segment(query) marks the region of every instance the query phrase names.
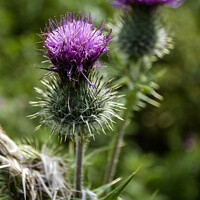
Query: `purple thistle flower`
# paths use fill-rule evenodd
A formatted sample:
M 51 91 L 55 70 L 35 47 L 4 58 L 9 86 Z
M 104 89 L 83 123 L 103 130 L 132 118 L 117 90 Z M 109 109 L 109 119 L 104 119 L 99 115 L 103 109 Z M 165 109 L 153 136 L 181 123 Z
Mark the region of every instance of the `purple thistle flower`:
M 106 34 L 102 33 L 104 26 L 105 25 L 101 25 L 98 29 L 94 27 L 94 21 L 92 21 L 92 17 L 90 15 L 87 19 L 84 14 L 80 13 L 76 16 L 71 12 L 66 15 L 60 18 L 59 24 L 55 18 L 55 20 L 49 19 L 49 26 L 51 27 L 46 27 L 46 31 L 42 34 L 43 38 L 43 42 L 46 54 L 53 65 L 46 69 L 58 73 L 62 78 L 66 79 L 66 75 L 72 80 L 77 80 L 78 76 L 82 73 L 86 78 L 89 71 L 94 65 L 101 55 L 109 49 L 108 45 L 111 41 L 110 32 Z
M 163 5 L 167 5 L 175 8 L 181 5 L 185 1 L 183 0 L 116 0 L 116 2 L 113 2 L 112 5 L 119 8 L 125 6 L 127 6 L 137 4 L 143 4 L 151 6 Z

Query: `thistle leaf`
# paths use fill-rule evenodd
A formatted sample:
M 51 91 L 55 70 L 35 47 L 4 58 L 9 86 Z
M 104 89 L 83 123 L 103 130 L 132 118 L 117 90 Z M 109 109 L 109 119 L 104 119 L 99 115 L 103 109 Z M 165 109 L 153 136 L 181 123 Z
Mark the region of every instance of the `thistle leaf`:
M 99 200 L 118 200 L 119 196 L 121 193 L 125 188 L 131 181 L 136 174 L 140 168 L 140 166 L 136 171 L 132 173 L 129 177 L 116 188 L 109 193 L 109 194 Z
M 119 182 L 121 179 L 122 178 L 119 178 L 115 180 L 108 184 L 106 184 L 98 188 L 93 190 L 94 193 L 97 194 L 98 198 L 99 197 L 111 187 L 115 184 Z

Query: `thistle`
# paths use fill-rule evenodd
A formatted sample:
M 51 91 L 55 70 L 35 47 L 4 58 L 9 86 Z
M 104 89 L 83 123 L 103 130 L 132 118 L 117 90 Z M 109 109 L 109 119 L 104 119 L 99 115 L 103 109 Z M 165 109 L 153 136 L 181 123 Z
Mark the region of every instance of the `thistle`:
M 153 97 L 161 101 L 163 97 L 155 91 L 158 87 L 153 80 L 158 77 L 149 73 L 152 63 L 170 52 L 169 50 L 173 47 L 172 40 L 160 18 L 160 6 L 167 5 L 175 8 L 181 5 L 185 1 L 181 0 L 116 0 L 111 4 L 118 8 L 122 8 L 122 13 L 120 17 L 118 17 L 117 22 L 112 24 L 113 31 L 116 36 L 116 41 L 119 49 L 123 51 L 127 58 L 127 72 L 128 70 L 127 79 L 130 81 L 128 95 L 125 105 L 133 110 L 138 110 L 145 107 L 147 102 L 159 107 L 159 103 L 151 98 Z M 120 152 L 121 143 L 122 143 L 125 131 L 125 123 L 121 122 L 115 138 L 113 148 L 112 148 L 105 180 L 106 183 L 110 182 L 114 176 Z M 123 117 L 125 119 L 127 118 L 128 114 L 124 112 Z
M 66 16 L 62 17 L 60 22 L 49 20 L 50 28 L 46 28 L 47 32 L 42 34 L 43 38 L 44 50 L 50 61 L 53 65 L 47 68 L 50 72 L 54 73 L 50 81 L 46 80 L 42 81 L 46 88 L 45 90 L 36 89 L 36 91 L 42 95 L 38 102 L 31 102 L 33 105 L 41 107 L 41 111 L 32 116 L 33 117 L 41 116 L 43 119 L 40 126 L 38 128 L 43 124 L 51 125 L 51 133 L 56 132 L 61 135 L 67 136 L 86 135 L 88 134 L 93 135 L 94 131 L 98 131 L 98 125 L 105 133 L 103 126 L 105 125 L 110 128 L 113 122 L 111 118 L 114 117 L 121 118 L 114 112 L 121 108 L 121 104 L 116 103 L 117 93 L 113 90 L 118 87 L 109 88 L 108 82 L 103 80 L 103 77 L 98 74 L 94 68 L 96 63 L 101 55 L 109 49 L 108 45 L 111 41 L 110 32 L 106 34 L 102 32 L 104 25 L 101 25 L 98 29 L 94 27 L 94 23 L 91 16 L 87 18 L 83 15 L 79 13 L 76 17 L 70 11 Z
M 111 41 L 110 32 L 103 33 L 104 24 L 97 28 L 94 27 L 94 23 L 91 16 L 86 17 L 80 13 L 75 17 L 71 12 L 60 18 L 59 24 L 56 20 L 49 20 L 49 26 L 41 35 L 43 42 L 45 56 L 52 65 L 46 68 L 50 73 L 50 80 L 45 79 L 41 82 L 46 86 L 44 90 L 36 88 L 36 90 L 41 96 L 38 102 L 31 102 L 34 106 L 38 106 L 42 109 L 32 117 L 40 116 L 42 120 L 38 128 L 44 124 L 51 126 L 51 133 L 57 133 L 66 139 L 68 137 L 75 138 L 76 144 L 76 167 L 74 179 L 74 198 L 81 198 L 84 190 L 82 181 L 83 177 L 83 167 L 84 143 L 86 136 L 94 136 L 94 132 L 98 132 L 99 128 L 104 132 L 104 125 L 112 129 L 112 116 L 122 119 L 115 113 L 123 106 L 115 101 L 118 98 L 116 90 L 118 86 L 109 88 L 109 81 L 105 81 L 94 68 L 98 62 L 99 57 L 109 49 L 108 45 Z
M 159 15 L 159 6 L 163 5 L 167 5 L 173 7 L 177 7 L 181 5 L 184 1 L 176 0 L 117 0 L 112 3 L 115 7 L 121 8 L 125 8 L 127 10 L 119 18 L 119 22 L 114 29 L 117 36 L 118 41 L 120 49 L 122 49 L 128 56 L 130 59 L 137 60 L 144 57 L 148 57 L 154 60 L 157 58 L 162 58 L 164 55 L 169 53 L 169 49 L 173 48 L 172 40 L 162 22 Z

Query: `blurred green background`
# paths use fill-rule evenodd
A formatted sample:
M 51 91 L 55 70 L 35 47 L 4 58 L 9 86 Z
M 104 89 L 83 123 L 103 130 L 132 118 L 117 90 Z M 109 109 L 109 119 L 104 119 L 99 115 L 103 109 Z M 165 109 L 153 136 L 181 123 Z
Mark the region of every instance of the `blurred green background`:
M 200 200 L 200 194 L 200 82 L 200 0 L 187 0 L 183 6 L 176 9 L 166 7 L 162 9 L 162 14 L 165 21 L 173 35 L 174 39 L 175 47 L 170 54 L 160 61 L 156 62 L 152 70 L 157 71 L 164 68 L 167 69 L 167 73 L 158 81 L 160 86 L 159 93 L 165 97 L 159 109 L 149 105 L 144 110 L 135 113 L 126 129 L 125 146 L 122 151 L 116 177 L 126 177 L 140 165 L 143 166 L 139 173 L 128 187 L 123 194 L 126 199 L 135 200 L 150 200 L 157 192 L 156 200 Z M 38 125 L 38 120 L 29 120 L 26 116 L 38 111 L 30 106 L 28 102 L 37 99 L 33 87 L 41 86 L 39 79 L 46 73 L 38 67 L 44 67 L 42 53 L 36 49 L 42 47 L 37 43 L 41 40 L 37 35 L 47 22 L 49 18 L 58 17 L 68 11 L 75 11 L 90 12 L 99 24 L 102 20 L 111 21 L 117 9 L 111 7 L 108 0 L 0 0 L 0 123 L 10 137 L 14 139 L 31 136 L 37 138 L 42 141 L 46 141 L 49 136 L 49 128 L 44 128 L 34 133 L 34 127 Z M 94 157 L 87 170 L 88 184 L 94 187 L 98 186 L 102 183 L 106 164 L 106 160 L 107 152 Z M 108 133 L 108 136 L 97 136 L 95 141 L 93 141 L 88 151 L 92 151 L 101 146 L 105 146 L 112 137 L 112 133 Z M 116 62 L 111 57 L 104 60 L 108 66 L 110 75 L 117 74 L 116 69 L 123 66 L 117 66 Z M 115 49 L 109 50 L 115 52 Z

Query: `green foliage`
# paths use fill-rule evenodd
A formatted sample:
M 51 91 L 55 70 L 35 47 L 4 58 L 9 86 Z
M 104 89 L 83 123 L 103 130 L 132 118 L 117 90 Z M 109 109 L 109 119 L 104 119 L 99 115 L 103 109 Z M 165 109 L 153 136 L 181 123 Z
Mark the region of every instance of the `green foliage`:
M 96 194 L 97 194 L 98 197 L 100 197 L 109 189 L 115 184 L 121 180 L 120 178 L 119 178 L 115 180 L 108 184 L 107 184 L 95 189 L 95 190 L 92 191 Z
M 110 192 L 110 193 L 105 196 L 106 197 L 101 198 L 101 200 L 118 200 L 119 198 L 119 196 L 121 193 L 130 182 L 133 178 L 137 172 L 138 170 L 134 172 L 127 178 L 127 179 L 116 188 Z
M 129 87 L 128 95 L 126 98 L 126 103 L 125 107 L 130 108 L 135 111 L 139 111 L 145 108 L 148 104 L 158 107 L 160 106 L 160 101 L 164 98 L 157 92 L 159 88 L 159 86 L 156 82 L 158 81 L 160 77 L 163 73 L 163 71 L 160 71 L 156 73 L 154 73 L 147 67 L 145 67 L 145 62 L 142 62 L 142 63 L 131 65 L 130 70 L 130 74 L 126 76 L 129 78 L 129 82 L 127 83 L 131 84 L 127 86 Z

